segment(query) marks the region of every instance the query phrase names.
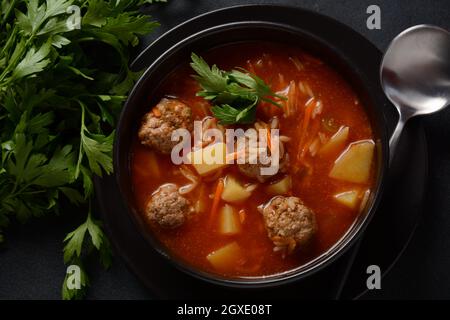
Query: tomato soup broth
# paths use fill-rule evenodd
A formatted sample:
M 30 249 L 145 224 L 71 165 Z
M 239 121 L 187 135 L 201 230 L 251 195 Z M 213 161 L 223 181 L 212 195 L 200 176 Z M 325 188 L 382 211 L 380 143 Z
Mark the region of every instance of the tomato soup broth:
M 276 115 L 279 119 L 280 134 L 289 137 L 290 141 L 285 144 L 286 152 L 291 156 L 287 170 L 267 182 L 259 183 L 241 174 L 233 164 L 225 167 L 217 177 L 202 179 L 199 186 L 186 195 L 196 211 L 188 221 L 178 228 L 167 230 L 149 222 L 149 230 L 167 249 L 170 254 L 198 269 L 232 278 L 272 275 L 295 268 L 308 262 L 331 248 L 349 229 L 360 213 L 375 182 L 376 157 L 372 155 L 369 178 L 361 182 L 331 177 L 330 173 L 338 159 L 354 143 L 360 141 L 373 141 L 373 134 L 368 117 L 355 91 L 338 72 L 321 60 L 310 55 L 300 48 L 276 43 L 254 43 L 229 45 L 211 50 L 204 54 L 205 59 L 210 65 L 215 64 L 222 70 L 231 70 L 240 67 L 261 78 L 271 87 L 272 91 L 285 95 L 288 99 L 281 108 L 260 101 L 256 118 L 267 121 Z M 287 176 L 291 178 L 291 186 L 286 195 L 298 197 L 316 214 L 317 232 L 307 245 L 299 246 L 292 254 L 282 255 L 274 249 L 274 243 L 269 239 L 262 215 L 258 207 L 267 203 L 274 195 L 268 192 L 266 186 Z M 145 207 L 154 192 L 163 184 L 174 183 L 178 186 L 186 185 L 189 181 L 180 172 L 178 165 L 173 164 L 169 155 L 162 155 L 141 144 L 137 137 L 132 147 L 131 168 L 135 204 L 145 220 Z M 245 201 L 231 206 L 238 212 L 242 212 L 239 232 L 230 236 L 218 233 L 218 221 L 210 218 L 213 198 L 219 179 L 229 175 L 235 177 L 243 184 L 258 183 L 257 187 Z M 209 102 L 195 95 L 200 89 L 196 80 L 192 76 L 193 72 L 187 61 L 169 75 L 158 90 L 167 96 L 175 97 L 191 107 L 194 119 L 201 120 L 206 116 L 211 116 Z M 218 269 L 207 259 L 208 255 L 231 242 L 238 243 L 240 254 L 229 268 Z M 348 129 L 345 144 L 328 152 L 319 151 L 344 127 Z M 305 111 L 312 96 L 317 106 L 317 113 L 306 122 Z M 343 195 L 354 195 L 350 200 Z M 154 106 L 148 104 L 148 111 Z

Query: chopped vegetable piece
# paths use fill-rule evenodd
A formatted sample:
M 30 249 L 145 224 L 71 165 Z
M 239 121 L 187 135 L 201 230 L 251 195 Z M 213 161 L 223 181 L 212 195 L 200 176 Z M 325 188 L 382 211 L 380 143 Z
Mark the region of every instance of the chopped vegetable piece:
M 279 181 L 272 184 L 266 187 L 266 192 L 272 195 L 284 195 L 288 193 L 291 190 L 292 186 L 292 180 L 291 176 L 287 176 L 285 177 Z
M 204 176 L 209 174 L 226 166 L 226 144 L 222 142 L 212 144 L 205 147 L 192 152 L 188 153 L 187 158 L 188 160 L 196 170 L 199 175 Z
M 242 259 L 242 254 L 241 249 L 235 241 L 231 243 L 226 245 L 214 251 L 207 255 L 206 259 L 213 265 L 213 267 L 222 272 L 232 271 L 237 265 L 240 259 Z
M 340 203 L 346 206 L 351 209 L 355 208 L 358 202 L 359 198 L 359 191 L 357 190 L 352 190 L 344 192 L 334 195 L 334 198 Z
M 371 140 L 363 140 L 351 144 L 338 158 L 335 162 L 333 167 L 329 175 L 332 178 L 345 181 L 357 183 L 364 183 L 368 182 L 374 151 L 375 143 Z
M 243 187 L 236 179 L 231 176 L 227 176 L 224 182 L 224 189 L 221 196 L 222 200 L 227 201 L 225 202 L 237 203 L 241 202 L 245 200 L 251 196 L 251 191 L 247 190 L 247 188 Z
M 310 123 L 312 111 L 314 108 L 314 103 L 313 105 L 314 98 L 312 98 L 306 103 L 305 107 L 306 106 L 303 116 L 302 126 L 301 127 L 299 139 L 299 147 L 297 157 L 297 163 L 300 164 L 302 163 L 304 156 L 305 144 L 307 143 L 306 138 L 308 134 L 308 128 Z
M 241 228 L 241 226 L 239 216 L 235 209 L 231 206 L 227 204 L 225 204 L 225 205 L 221 210 L 220 215 L 220 219 L 219 232 L 224 235 L 234 235 L 240 232 Z
M 318 153 L 321 143 L 320 138 L 318 137 L 316 137 L 312 142 L 309 147 L 308 149 L 312 157 L 313 155 L 313 157 Z
M 219 179 L 214 196 L 213 201 L 211 212 L 210 223 L 211 225 L 214 220 L 215 219 L 222 192 L 223 192 L 224 184 L 223 179 Z
M 243 209 L 242 208 L 239 212 L 239 218 L 242 225 L 245 221 L 246 217 L 246 211 Z
M 300 157 L 300 162 L 304 162 L 304 159 L 307 153 L 310 149 L 311 144 L 312 144 L 317 137 L 319 132 L 320 127 L 320 123 L 316 120 L 312 120 L 308 130 L 307 135 L 309 137 L 305 142 L 301 148 Z
M 298 105 L 297 101 L 298 95 L 295 81 L 291 81 L 288 88 L 287 96 L 287 100 L 284 104 L 285 108 L 285 112 L 284 112 L 286 117 L 289 117 L 295 114 L 297 110 L 297 105 Z
M 273 152 L 272 151 L 271 133 L 271 129 L 268 125 L 267 130 L 267 143 L 269 151 Z
M 311 115 L 314 108 L 314 104 L 310 101 L 314 101 L 313 100 L 312 98 L 306 105 L 306 106 L 303 119 L 301 133 L 300 141 L 300 145 L 303 145 L 303 142 L 307 134 L 307 132 L 311 118 Z
M 344 147 L 347 141 L 349 133 L 349 127 L 346 127 L 342 126 L 319 151 L 318 154 L 321 155 L 327 155 L 341 151 Z

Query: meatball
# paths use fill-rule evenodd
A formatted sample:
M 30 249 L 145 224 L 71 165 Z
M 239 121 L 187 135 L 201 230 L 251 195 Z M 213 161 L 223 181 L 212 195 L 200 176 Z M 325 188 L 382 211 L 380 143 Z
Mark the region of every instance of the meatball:
M 277 196 L 270 201 L 262 210 L 265 225 L 269 238 L 274 242 L 275 246 L 274 251 L 283 251 L 283 254 L 293 252 L 296 247 L 304 245 L 308 243 L 314 235 L 317 230 L 316 218 L 314 213 L 311 209 L 304 205 L 302 201 L 297 197 L 289 196 L 291 197 Z
M 177 129 L 183 128 L 192 131 L 193 125 L 192 113 L 190 107 L 176 99 L 163 98 L 152 110 L 144 115 L 138 134 L 139 139 L 142 144 L 154 149 L 163 154 L 170 154 L 172 149 L 178 142 L 176 141 L 171 141 L 172 132 Z
M 241 173 L 246 176 L 257 180 L 262 183 L 266 181 L 272 177 L 271 175 L 262 175 L 261 170 L 262 168 L 271 166 L 269 165 L 271 164 L 264 165 L 259 162 L 255 164 L 252 164 L 247 162 L 243 164 L 238 164 L 238 168 Z
M 193 211 L 193 208 L 188 200 L 179 194 L 177 186 L 173 184 L 167 184 L 160 187 L 152 196 L 146 207 L 146 214 L 149 220 L 164 228 L 171 229 L 179 227 L 183 224 Z
M 248 177 L 256 180 L 262 183 L 267 181 L 277 174 L 277 173 L 285 171 L 289 159 L 288 154 L 284 152 L 281 141 L 280 144 L 281 151 L 279 154 L 280 157 L 278 165 L 278 170 L 274 170 L 274 174 L 268 174 L 267 170 L 263 175 L 262 168 L 267 168 L 271 167 L 272 163 L 271 155 L 264 150 L 257 148 L 250 152 L 251 150 L 249 146 L 250 145 L 247 138 L 239 138 L 242 139 L 247 139 L 245 146 L 245 163 L 237 163 L 238 168 L 240 172 L 244 175 Z M 239 145 L 239 139 L 238 142 Z

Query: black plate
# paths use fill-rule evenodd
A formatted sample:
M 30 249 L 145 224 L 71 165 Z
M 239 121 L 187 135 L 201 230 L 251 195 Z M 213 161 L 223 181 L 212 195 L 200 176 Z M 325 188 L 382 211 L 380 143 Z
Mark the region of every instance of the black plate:
M 96 187 L 107 228 L 117 250 L 136 274 L 160 297 L 211 297 L 211 292 L 214 291 L 214 297 L 228 297 L 232 293 L 233 297 L 242 294 L 248 297 L 248 290 L 237 290 L 215 286 L 193 278 L 176 270 L 147 244 L 127 214 L 114 180 L 109 177 L 96 182 Z M 252 292 L 253 296 L 266 297 L 324 297 L 333 298 L 339 295 L 346 273 L 355 251 L 349 251 L 331 266 L 302 281 L 274 289 L 260 289 Z M 216 24 L 255 18 L 258 14 L 271 8 L 262 6 L 254 10 L 248 10 L 248 7 L 238 7 L 221 10 L 193 19 L 166 35 L 164 43 L 160 42 L 160 48 L 153 46 L 151 51 L 146 49 L 133 65 L 145 68 L 147 62 L 151 62 L 172 44 L 195 32 Z M 300 27 L 314 30 L 314 26 L 321 25 L 321 30 L 329 30 L 340 36 L 346 44 L 354 46 L 361 56 L 377 68 L 381 59 L 381 54 L 373 45 L 351 29 L 329 18 L 298 9 L 276 7 L 292 17 L 294 14 Z M 412 169 L 418 174 L 411 177 L 421 179 L 426 177 L 426 151 L 424 135 L 420 125 L 416 124 L 416 129 L 407 131 L 416 134 L 411 145 L 412 149 L 405 150 L 399 149 L 400 152 L 415 155 L 417 166 Z M 415 226 L 419 212 L 417 206 L 407 207 L 410 198 L 395 196 L 394 199 L 384 201 L 386 209 L 393 206 L 392 200 L 398 202 L 402 212 L 411 212 L 406 218 L 412 223 L 401 222 L 405 225 Z M 411 233 L 412 228 L 406 228 L 402 225 L 401 237 L 396 234 L 393 240 L 398 245 L 389 245 L 395 251 L 392 256 L 396 257 Z M 370 256 L 375 264 L 379 264 L 383 271 L 393 262 L 391 258 L 384 259 L 384 248 L 377 248 Z M 393 127 L 395 119 L 392 107 L 385 105 L 386 116 L 389 120 L 389 127 Z M 354 267 L 359 268 L 359 252 L 364 252 L 365 238 L 356 257 Z M 415 188 L 415 199 L 422 199 L 423 189 Z M 282 23 L 285 17 L 279 14 L 269 20 Z M 346 286 L 350 296 L 362 290 Z M 387 222 L 377 217 L 387 216 L 377 212 L 375 220 L 380 220 L 381 226 Z M 409 187 L 418 182 L 423 186 L 423 180 L 419 181 L 411 181 L 404 187 Z M 408 166 L 413 162 L 408 154 L 404 162 Z M 375 252 L 380 253 L 383 259 L 375 258 Z M 373 228 L 371 223 L 367 234 L 369 237 Z M 374 231 L 375 239 L 380 237 L 380 232 Z M 395 219 L 391 223 L 396 231 Z M 403 195 L 409 195 L 411 192 L 405 191 Z M 385 232 L 381 232 L 381 236 L 385 237 Z M 392 189 L 397 192 L 399 188 Z

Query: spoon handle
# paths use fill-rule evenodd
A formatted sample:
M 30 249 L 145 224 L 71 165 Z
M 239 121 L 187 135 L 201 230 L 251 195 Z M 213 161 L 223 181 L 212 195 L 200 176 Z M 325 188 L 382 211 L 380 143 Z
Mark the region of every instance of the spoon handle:
M 404 116 L 406 115 L 401 112 L 399 112 L 399 119 L 397 124 L 395 128 L 389 141 L 389 166 L 391 166 L 393 161 L 396 149 L 406 122 L 409 118 L 410 117 Z

